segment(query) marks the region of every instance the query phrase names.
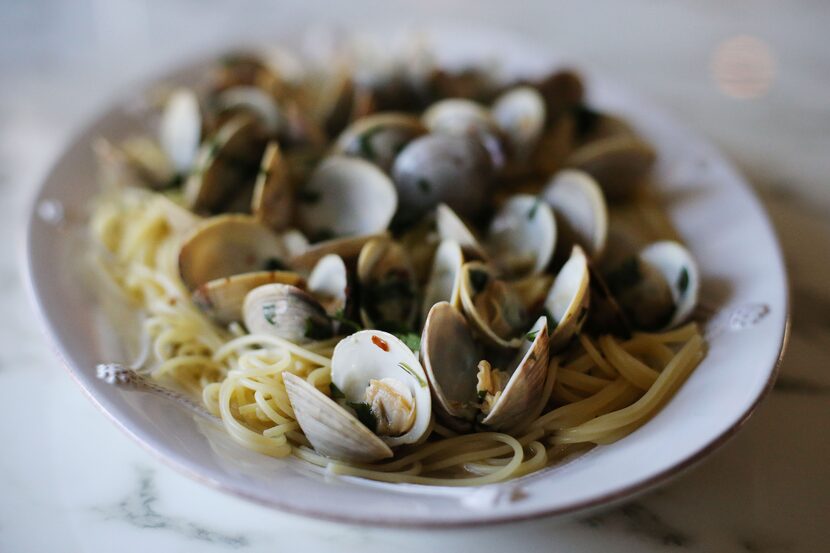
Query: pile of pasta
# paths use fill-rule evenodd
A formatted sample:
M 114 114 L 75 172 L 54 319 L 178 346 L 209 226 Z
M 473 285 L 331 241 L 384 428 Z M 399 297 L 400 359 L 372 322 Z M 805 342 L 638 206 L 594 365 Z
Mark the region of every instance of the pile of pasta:
M 524 475 L 600 444 L 615 442 L 645 424 L 668 401 L 705 355 L 706 344 L 695 322 L 663 333 L 636 333 L 627 341 L 610 336 L 591 337 L 582 332 L 566 351 L 551 358 L 543 392 L 531 421 L 509 434 L 489 431 L 460 435 L 434 421 L 426 442 L 398 449 L 393 460 L 365 466 L 330 460 L 314 452 L 296 421 L 282 378 L 285 371 L 300 376 L 324 393 L 330 394 L 331 357 L 338 337 L 300 346 L 275 336 L 249 334 L 237 322 L 221 329 L 194 305 L 178 274 L 177 259 L 181 239 L 173 230 L 157 194 L 139 190 L 122 191 L 103 195 L 93 211 L 91 228 L 96 247 L 95 267 L 111 286 L 143 314 L 142 330 L 147 346 L 141 361 L 142 369 L 159 382 L 200 398 L 208 410 L 221 420 L 229 435 L 242 446 L 273 457 L 295 456 L 335 473 L 383 481 L 456 486 L 492 483 Z

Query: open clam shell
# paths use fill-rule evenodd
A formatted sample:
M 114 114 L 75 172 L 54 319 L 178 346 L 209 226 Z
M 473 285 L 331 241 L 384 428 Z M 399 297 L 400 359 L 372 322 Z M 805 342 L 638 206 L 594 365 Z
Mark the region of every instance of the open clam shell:
M 452 240 L 459 244 L 466 257 L 472 260 L 487 260 L 488 256 L 484 248 L 467 225 L 464 222 L 450 207 L 442 203 L 437 206 L 435 216 L 435 221 L 438 232 L 442 240 Z
M 364 326 L 374 328 L 386 328 L 413 327 L 419 311 L 416 274 L 406 252 L 400 244 L 390 239 L 375 239 L 366 243 L 359 254 L 357 266 L 357 277 L 360 288 L 360 317 Z
M 331 375 L 332 383 L 343 395 L 346 402 L 356 410 L 361 410 L 370 423 L 374 421 L 374 428 L 370 428 L 390 447 L 417 443 L 425 438 L 432 418 L 431 395 L 426 376 L 416 354 L 411 351 L 408 346 L 389 333 L 373 330 L 363 330 L 355 333 L 339 342 L 333 353 Z
M 700 286 L 700 273 L 695 259 L 687 249 L 675 241 L 659 241 L 648 246 L 640 252 L 640 258 L 658 269 L 670 286 L 674 308 L 672 317 L 665 328 L 671 328 L 684 322 L 693 312 L 697 304 Z
M 290 260 L 290 265 L 298 269 L 311 270 L 320 259 L 330 254 L 335 254 L 340 256 L 348 266 L 353 266 L 365 244 L 372 240 L 377 239 L 389 238 L 389 232 L 378 233 L 327 240 L 310 245 L 301 251 L 295 253 Z
M 251 205 L 251 211 L 255 218 L 270 228 L 276 231 L 283 231 L 290 227 L 292 223 L 294 204 L 292 187 L 290 182 L 289 171 L 277 142 L 271 141 L 266 147 L 254 186 Z
M 347 155 L 360 157 L 377 165 L 386 172 L 390 171 L 395 158 L 404 147 L 414 139 L 426 133 L 426 129 L 418 117 L 411 114 L 392 112 L 374 114 L 356 121 L 344 130 L 338 138 L 334 147 L 335 152 Z
M 216 322 L 226 325 L 234 321 L 241 321 L 243 317 L 243 306 L 245 298 L 250 291 L 265 284 L 278 283 L 288 284 L 299 287 L 305 284 L 304 279 L 298 274 L 288 271 L 260 271 L 256 272 L 240 274 L 209 281 L 197 288 L 192 295 L 194 303 Z
M 194 168 L 187 180 L 184 189 L 185 202 L 192 211 L 202 213 L 220 213 L 237 197 L 250 191 L 256 177 L 266 144 L 265 136 L 258 121 L 246 115 L 237 115 L 219 128 L 215 135 L 207 139 L 200 148 Z
M 448 98 L 434 103 L 423 113 L 422 118 L 423 123 L 430 132 L 460 136 L 466 136 L 484 133 L 495 134 L 498 130 L 497 124 L 486 107 L 472 100 L 460 98 Z
M 540 394 L 544 386 L 549 359 L 550 345 L 546 316 L 538 319 L 524 339 L 513 361 L 509 381 L 489 412 L 481 421 L 484 425 L 500 430 L 508 430 L 526 419 L 528 411 L 538 404 Z
M 362 159 L 343 156 L 332 156 L 321 163 L 299 192 L 297 211 L 298 225 L 314 241 L 324 238 L 365 235 L 385 231 L 399 204 L 395 188 L 390 179 L 376 166 Z
M 635 135 L 621 134 L 588 143 L 574 151 L 565 162 L 567 166 L 583 170 L 595 178 L 609 200 L 617 200 L 631 197 L 645 181 L 656 159 L 656 154 L 652 146 Z
M 604 196 L 596 181 L 587 173 L 577 170 L 562 170 L 551 179 L 540 195 L 553 209 L 559 233 L 557 251 L 568 254 L 573 245 L 579 245 L 591 259 L 598 259 L 604 252 L 608 234 L 608 211 Z
M 587 259 L 580 246 L 574 246 L 570 257 L 558 273 L 543 306 L 555 324 L 551 336 L 551 349 L 556 352 L 566 346 L 573 336 L 579 332 L 587 319 L 590 299 L 590 280 Z
M 443 240 L 435 252 L 429 277 L 423 294 L 422 317 L 425 321 L 433 305 L 443 301 L 449 302 L 453 307 L 460 308 L 460 276 L 461 268 L 464 262 L 464 258 L 461 248 L 458 243 L 452 240 Z
M 258 86 L 238 85 L 223 90 L 216 97 L 215 102 L 220 114 L 228 113 L 232 114 L 242 112 L 252 115 L 262 126 L 269 135 L 274 136 L 279 132 L 282 119 L 280 110 L 274 97 Z
M 393 453 L 390 447 L 364 425 L 350 412 L 303 379 L 287 371 L 282 373 L 284 382 L 296 419 L 308 440 L 317 452 L 333 459 L 350 462 L 372 462 L 391 457 Z
M 92 146 L 105 182 L 117 186 L 125 185 L 158 190 L 168 188 L 177 181 L 174 169 L 166 155 L 154 141 L 144 137 L 130 137 L 117 146 L 104 138 L 97 138 Z
M 193 229 L 183 240 L 178 259 L 180 274 L 185 285 L 191 290 L 210 281 L 239 274 L 267 270 L 279 269 L 284 266 L 286 255 L 284 244 L 280 237 L 249 216 L 241 215 L 222 215 L 207 219 Z
M 496 260 L 507 276 L 519 277 L 539 273 L 545 270 L 552 258 L 557 238 L 557 228 L 553 213 L 549 206 L 538 197 L 525 194 L 518 194 L 513 196 L 503 205 L 490 224 L 486 243 L 492 259 Z
M 503 348 L 515 348 L 521 346 L 523 333 L 527 323 L 527 315 L 520 295 L 506 282 L 499 279 L 492 268 L 480 262 L 467 262 L 462 267 L 459 287 L 462 310 L 473 328 L 490 345 Z
M 202 130 L 202 118 L 198 98 L 194 92 L 187 88 L 180 88 L 173 91 L 166 102 L 161 118 L 159 133 L 160 143 L 177 172 L 181 174 L 188 172 L 192 166 L 199 148 Z
M 312 296 L 298 287 L 286 284 L 274 283 L 257 287 L 246 295 L 243 305 L 243 320 L 248 331 L 253 334 L 264 334 L 277 336 L 298 344 L 303 344 L 311 341 L 328 339 L 334 335 L 333 325 L 320 303 Z
M 421 355 L 436 401 L 436 412 L 440 414 L 442 419 L 456 426 L 455 418 L 472 422 L 479 410 L 476 386 L 477 364 L 481 357 L 469 327 L 463 315 L 448 302 L 442 301 L 433 305 L 428 314 L 422 334 L 421 345 Z
M 414 221 L 438 204 L 443 202 L 464 216 L 474 216 L 485 206 L 494 172 L 493 164 L 487 151 L 475 138 L 442 134 L 429 134 L 415 139 L 406 146 L 396 158 L 392 168 L 392 176 L 398 192 L 400 206 L 407 206 L 398 213 L 396 219 L 404 223 Z

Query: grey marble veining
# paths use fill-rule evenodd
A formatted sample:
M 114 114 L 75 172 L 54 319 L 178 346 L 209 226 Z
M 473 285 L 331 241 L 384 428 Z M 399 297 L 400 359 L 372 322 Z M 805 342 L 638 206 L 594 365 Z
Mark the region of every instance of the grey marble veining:
M 521 4 L 464 0 L 401 2 L 371 0 L 337 3 L 314 0 L 274 3 L 249 0 L 225 4 L 215 0 L 170 2 L 11 0 L 0 5 L 0 233 L 0 390 L 6 391 L 0 404 L 0 551 L 192 551 L 196 550 L 413 552 L 420 551 L 521 551 L 618 552 L 679 551 L 720 552 L 821 552 L 830 541 L 830 266 L 830 190 L 827 161 L 830 150 L 830 50 L 826 46 L 830 7 L 821 0 L 794 2 L 654 2 L 646 0 L 575 3 L 532 1 Z M 759 189 L 779 233 L 790 271 L 793 309 L 792 338 L 776 389 L 732 442 L 673 483 L 624 505 L 574 520 L 545 520 L 476 530 L 424 532 L 371 529 L 323 523 L 277 513 L 222 494 L 175 473 L 129 441 L 90 405 L 57 363 L 26 300 L 19 270 L 24 215 L 35 185 L 77 127 L 126 84 L 217 45 L 276 37 L 285 30 L 323 24 L 370 26 L 384 20 L 422 24 L 446 19 L 496 25 L 517 31 L 642 92 L 724 149 Z M 740 100 L 722 95 L 711 78 L 710 63 L 719 43 L 742 33 L 758 37 L 770 47 L 777 68 L 768 92 L 757 98 Z

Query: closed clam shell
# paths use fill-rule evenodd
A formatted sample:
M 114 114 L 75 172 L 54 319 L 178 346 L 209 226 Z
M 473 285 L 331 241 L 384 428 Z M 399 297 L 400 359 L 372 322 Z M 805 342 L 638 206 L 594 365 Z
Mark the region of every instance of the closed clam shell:
M 240 274 L 259 271 L 281 266 L 287 255 L 282 239 L 250 216 L 242 215 L 222 215 L 206 219 L 192 230 L 183 240 L 178 259 L 179 269 L 183 282 L 191 290 L 209 281 Z
M 288 372 L 283 372 L 283 379 L 296 419 L 307 438 L 317 452 L 333 459 L 350 462 L 372 462 L 391 457 L 393 453 L 389 446 L 359 421 L 356 417 L 302 378 Z
M 550 344 L 546 317 L 542 316 L 536 321 L 528 335 L 524 338 L 513 363 L 514 368 L 506 386 L 488 414 L 482 421 L 483 424 L 499 430 L 509 430 L 526 419 L 527 412 L 537 405 L 544 386 L 549 359 Z
M 517 161 L 523 162 L 530 158 L 536 148 L 545 127 L 546 119 L 546 113 L 545 100 L 537 90 L 528 86 L 518 86 L 505 92 L 497 98 L 491 108 L 492 117 L 506 140 L 512 158 Z
M 410 114 L 394 112 L 387 112 L 370 115 L 355 121 L 341 133 L 336 142 L 334 148 L 336 152 L 351 156 L 357 156 L 375 164 L 383 170 L 388 172 L 391 168 L 395 158 L 404 146 L 415 138 L 426 133 L 426 129 L 417 117 Z
M 287 271 L 260 271 L 256 272 L 240 274 L 209 281 L 197 288 L 193 293 L 193 302 L 209 316 L 220 324 L 228 324 L 234 321 L 241 321 L 243 317 L 242 309 L 246 295 L 252 290 L 265 284 L 278 283 L 288 284 L 299 287 L 304 285 L 304 279 L 298 274 Z
M 274 283 L 257 287 L 246 295 L 243 305 L 243 318 L 246 327 L 251 334 L 264 334 L 277 336 L 298 344 L 331 338 L 334 334 L 332 322 L 319 302 L 312 296 L 298 287 L 286 284 Z

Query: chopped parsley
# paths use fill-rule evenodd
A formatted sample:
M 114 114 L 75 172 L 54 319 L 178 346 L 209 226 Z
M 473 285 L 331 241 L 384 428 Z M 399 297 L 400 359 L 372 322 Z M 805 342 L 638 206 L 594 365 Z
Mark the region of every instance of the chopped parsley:
M 320 200 L 321 194 L 317 191 L 305 189 L 297 190 L 297 197 L 300 202 L 308 204 L 312 204 L 316 203 Z
M 543 314 L 547 320 L 548 334 L 552 333 L 554 329 L 558 326 L 558 323 L 549 310 L 545 307 Z
M 272 326 L 276 324 L 275 320 L 276 316 L 276 305 L 272 303 L 262 305 L 262 310 L 264 319 Z
M 678 278 L 677 283 L 677 287 L 680 293 L 680 296 L 683 296 L 686 292 L 688 288 L 689 282 L 689 275 L 687 267 L 683 267 Z
M 407 363 L 403 362 L 398 362 L 398 366 L 417 380 L 417 381 L 422 388 L 426 388 L 427 384 Z
M 376 415 L 372 412 L 371 407 L 368 403 L 362 402 L 347 402 L 348 406 L 353 409 L 358 420 L 372 432 L 377 432 L 378 421 Z
M 536 214 L 537 213 L 542 200 L 541 199 L 537 197 L 534 202 L 527 214 L 527 216 L 528 220 L 532 220 L 535 218 Z
M 525 336 L 525 338 L 530 342 L 536 341 L 535 340 L 539 331 L 537 330 L 538 331 L 534 331 L 528 332 Z
M 374 134 L 383 129 L 379 127 L 374 127 L 361 134 L 358 138 L 358 148 L 361 156 L 369 160 L 375 160 L 376 156 L 376 153 L 372 144 L 371 140 Z
M 350 335 L 363 329 L 362 325 L 346 317 L 345 316 L 343 309 L 339 309 L 335 314 L 329 316 L 330 319 L 339 323 L 340 325 L 338 330 L 342 334 Z
M 408 348 L 414 352 L 419 351 L 421 342 L 421 339 L 419 335 L 413 332 L 405 332 L 403 333 L 395 333 L 394 335 L 404 343 Z
M 477 397 L 479 401 L 479 402 L 483 402 L 486 396 L 487 392 L 486 390 L 481 390 L 477 392 Z

